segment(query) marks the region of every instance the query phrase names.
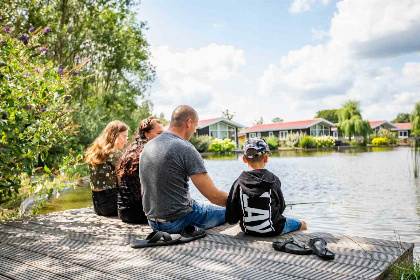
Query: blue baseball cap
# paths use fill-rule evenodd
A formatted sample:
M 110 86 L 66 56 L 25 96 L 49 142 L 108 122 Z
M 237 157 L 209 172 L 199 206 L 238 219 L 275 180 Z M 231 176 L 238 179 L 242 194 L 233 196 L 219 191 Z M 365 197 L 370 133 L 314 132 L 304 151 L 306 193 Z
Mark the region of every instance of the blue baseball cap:
M 247 140 L 246 140 L 243 146 L 244 152 L 244 156 L 249 159 L 257 157 L 267 153 L 270 153 L 269 147 L 265 140 L 264 139 L 256 138 L 251 138 Z M 247 155 L 247 151 L 251 149 L 255 149 L 256 153 L 252 155 Z

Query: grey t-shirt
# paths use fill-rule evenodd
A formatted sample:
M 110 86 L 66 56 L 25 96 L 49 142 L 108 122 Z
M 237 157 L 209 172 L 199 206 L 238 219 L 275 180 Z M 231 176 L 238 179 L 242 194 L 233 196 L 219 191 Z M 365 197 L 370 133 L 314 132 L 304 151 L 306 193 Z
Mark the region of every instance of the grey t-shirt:
M 146 144 L 140 156 L 140 177 L 143 193 L 142 201 L 145 214 L 150 218 L 157 218 L 169 220 L 176 220 L 186 215 L 192 211 L 193 201 L 190 196 L 188 183 L 190 174 L 191 175 L 207 172 L 205 168 L 203 159 L 191 143 L 172 133 L 164 132 Z

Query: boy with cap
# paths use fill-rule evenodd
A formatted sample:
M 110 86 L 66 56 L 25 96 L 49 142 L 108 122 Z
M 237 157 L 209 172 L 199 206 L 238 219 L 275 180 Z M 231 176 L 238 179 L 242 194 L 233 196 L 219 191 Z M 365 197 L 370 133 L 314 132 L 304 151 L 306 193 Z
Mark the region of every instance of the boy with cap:
M 307 229 L 306 222 L 284 217 L 282 214 L 286 206 L 281 189 L 281 183 L 278 177 L 266 169 L 265 166 L 268 160 L 269 147 L 265 140 L 257 138 L 250 138 L 244 144 L 244 150 L 243 161 L 248 164 L 248 171 L 244 171 L 233 184 L 229 194 L 226 209 L 225 219 L 230 225 L 239 222 L 242 230 L 245 234 L 255 236 L 274 236 L 302 229 Z

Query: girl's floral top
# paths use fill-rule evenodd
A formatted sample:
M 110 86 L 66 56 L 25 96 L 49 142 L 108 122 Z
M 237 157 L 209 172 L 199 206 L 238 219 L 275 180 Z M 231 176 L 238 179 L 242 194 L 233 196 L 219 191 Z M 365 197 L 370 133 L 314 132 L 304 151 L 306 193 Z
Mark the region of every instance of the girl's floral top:
M 116 167 L 123 153 L 119 150 L 114 151 L 116 152 L 111 152 L 108 158 L 105 163 L 101 164 L 93 165 L 89 165 L 90 185 L 91 189 L 112 189 L 117 187 L 117 182 Z

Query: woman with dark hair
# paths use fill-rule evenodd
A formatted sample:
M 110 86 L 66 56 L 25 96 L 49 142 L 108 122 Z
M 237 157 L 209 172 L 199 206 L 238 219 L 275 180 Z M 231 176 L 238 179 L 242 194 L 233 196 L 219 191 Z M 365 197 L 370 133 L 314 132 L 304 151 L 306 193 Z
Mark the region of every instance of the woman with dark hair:
M 89 164 L 90 185 L 92 190 L 92 199 L 95 213 L 99 215 L 108 216 L 117 216 L 117 200 L 118 188 L 116 172 L 116 166 L 122 154 L 121 149 L 127 141 L 129 127 L 120 121 L 116 120 L 109 123 L 102 132 L 100 136 L 96 139 L 87 150 L 85 156 L 85 162 Z
M 141 187 L 139 175 L 139 156 L 147 142 L 161 134 L 163 131 L 163 126 L 160 120 L 151 116 L 141 121 L 139 126 L 131 143 L 127 147 L 117 168 L 117 173 L 119 184 L 118 207 L 118 216 L 123 222 L 140 224 L 141 223 L 147 224 L 148 222 L 143 210 L 141 194 Z

